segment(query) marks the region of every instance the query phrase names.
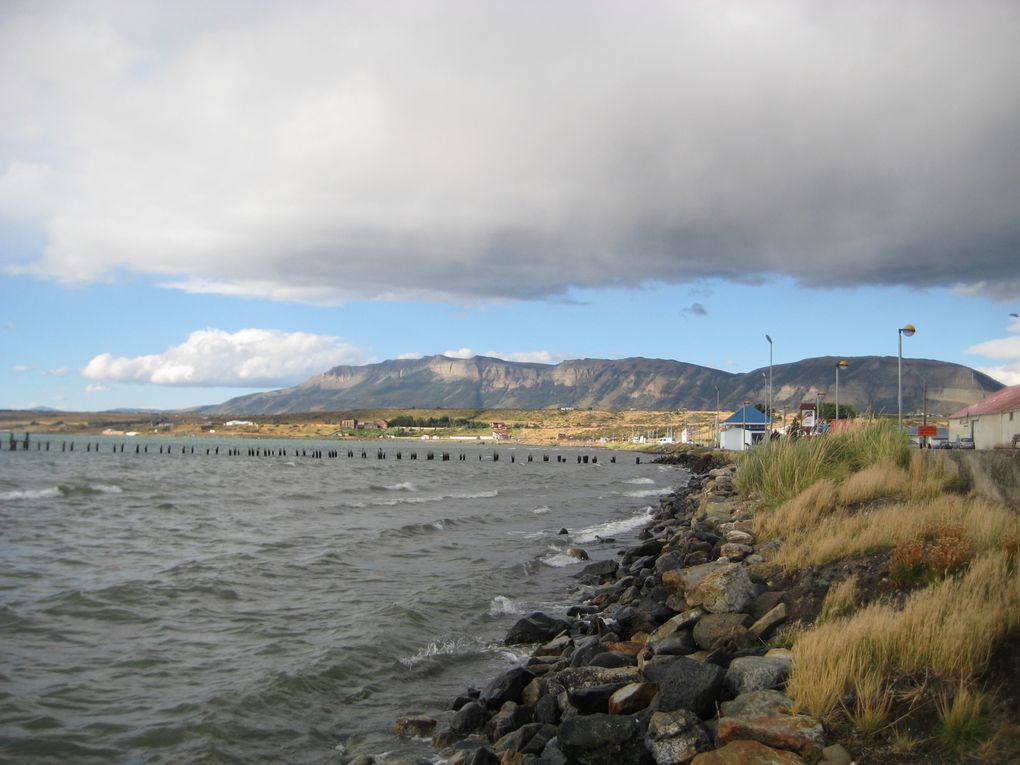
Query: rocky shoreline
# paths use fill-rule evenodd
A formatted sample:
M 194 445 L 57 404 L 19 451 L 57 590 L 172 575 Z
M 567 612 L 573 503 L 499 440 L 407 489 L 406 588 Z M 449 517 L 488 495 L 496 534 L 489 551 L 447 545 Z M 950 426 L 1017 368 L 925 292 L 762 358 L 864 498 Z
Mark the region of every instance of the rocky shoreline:
M 393 732 L 403 736 L 430 737 L 442 760 L 452 765 L 697 765 L 818 763 L 848 765 L 852 759 L 840 744 L 828 744 L 821 721 L 792 711 L 792 702 L 782 691 L 791 663 L 790 652 L 769 642 L 790 615 L 778 568 L 766 562 L 752 530 L 749 505 L 734 493 L 733 464 L 693 474 L 686 487 L 664 499 L 637 546 L 618 552 L 618 558 L 591 563 L 576 576 L 585 588 L 583 602 L 568 609 L 563 617 L 536 612 L 516 622 L 505 637 L 507 645 L 537 645 L 524 662 L 454 700 L 446 720 L 418 715 L 397 719 Z M 372 756 L 358 756 L 347 765 L 375 765 Z

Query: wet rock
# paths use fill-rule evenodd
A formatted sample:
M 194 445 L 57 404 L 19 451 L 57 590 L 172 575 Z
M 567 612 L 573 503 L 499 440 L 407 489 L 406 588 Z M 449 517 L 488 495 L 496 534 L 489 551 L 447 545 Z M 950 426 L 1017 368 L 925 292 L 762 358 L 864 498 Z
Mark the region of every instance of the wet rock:
M 462 765 L 500 765 L 500 758 L 490 747 L 480 747 L 467 754 Z
M 659 697 L 656 703 L 656 711 L 672 711 L 678 709 L 691 710 L 700 717 L 707 718 L 714 714 L 716 699 L 722 687 L 725 673 L 720 667 L 680 656 L 678 657 L 657 657 L 645 664 L 642 673 L 645 679 L 659 685 Z
M 691 762 L 691 765 L 804 765 L 804 760 L 792 752 L 774 749 L 755 741 L 735 741 L 719 749 L 697 755 Z
M 578 547 L 571 547 L 566 549 L 566 554 L 571 557 L 581 560 L 589 560 L 589 556 L 587 552 L 583 549 Z
M 534 722 L 534 711 L 532 707 L 525 705 L 518 705 L 508 701 L 492 718 L 487 727 L 487 735 L 490 741 L 497 741 L 512 732 L 524 726 Z
M 583 765 L 649 765 L 653 760 L 644 743 L 645 726 L 637 718 L 604 714 L 574 717 L 561 723 L 557 737 L 558 746 L 568 760 Z
M 708 729 L 694 713 L 684 710 L 676 710 L 669 712 L 656 712 L 651 717 L 645 739 L 647 748 L 651 751 L 657 765 L 684 765 L 692 760 L 698 753 L 710 750 L 712 746 L 712 736 Z
M 558 673 L 548 679 L 550 694 L 557 695 L 565 691 L 570 692 L 580 688 L 588 688 L 603 685 L 613 685 L 622 686 L 630 683 L 641 682 L 642 676 L 637 668 L 626 667 L 622 668 L 572 667 Z
M 653 644 L 653 648 L 655 655 L 685 655 L 693 653 L 698 650 L 698 646 L 694 640 L 692 631 L 687 629 L 677 631 L 667 637 L 657 641 Z
M 536 722 L 557 725 L 560 720 L 561 714 L 556 697 L 550 694 L 541 697 L 535 705 L 535 713 L 534 717 Z
M 673 634 L 679 630 L 683 630 L 692 627 L 704 616 L 705 612 L 702 608 L 689 609 L 669 619 L 650 634 L 648 642 L 654 644 Z
M 637 666 L 637 660 L 634 655 L 610 651 L 605 651 L 594 656 L 588 664 L 594 666 L 608 668 L 614 668 L 630 666 Z
M 619 568 L 619 564 L 615 560 L 609 559 L 589 564 L 576 575 L 576 578 L 585 583 L 590 584 L 601 584 L 612 580 L 616 575 Z
M 535 612 L 530 615 L 519 620 L 509 629 L 504 642 L 508 645 L 512 645 L 528 643 L 544 643 L 551 640 L 561 633 L 570 629 L 570 622 L 539 612 Z
M 617 691 L 624 686 L 615 683 L 602 685 L 578 688 L 568 692 L 568 699 L 571 705 L 583 714 L 608 713 L 609 698 Z
M 492 680 L 481 692 L 479 700 L 487 709 L 498 709 L 507 701 L 520 702 L 523 690 L 535 676 L 532 672 L 522 667 L 515 667 Z
M 429 737 L 437 724 L 437 720 L 426 715 L 411 715 L 409 716 L 403 716 L 397 719 L 394 725 L 394 734 L 403 737 Z

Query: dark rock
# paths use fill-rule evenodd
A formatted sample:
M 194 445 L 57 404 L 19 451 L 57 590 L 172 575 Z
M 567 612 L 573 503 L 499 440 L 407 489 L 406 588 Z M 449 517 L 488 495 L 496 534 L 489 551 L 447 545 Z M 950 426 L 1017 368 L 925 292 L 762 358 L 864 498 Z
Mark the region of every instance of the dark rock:
M 479 701 L 489 709 L 498 709 L 507 701 L 520 702 L 523 689 L 528 685 L 535 676 L 531 671 L 522 667 L 515 667 L 492 680 L 481 693 Z
M 398 718 L 394 726 L 394 731 L 395 735 L 403 737 L 422 737 L 430 735 L 437 724 L 436 720 L 426 715 L 411 715 Z
M 558 533 L 558 535 L 568 535 L 569 531 L 565 528 L 561 528 Z
M 566 757 L 561 750 L 557 736 L 550 740 L 546 745 L 541 754 L 542 761 L 543 765 L 568 765 Z
M 524 726 L 534 722 L 534 709 L 527 705 L 515 705 L 507 702 L 491 720 L 487 728 L 487 734 L 490 741 L 497 741 L 512 732 Z
M 592 606 L 576 605 L 569 608 L 566 613 L 568 617 L 576 617 L 584 615 L 591 615 L 599 613 L 599 610 L 597 606 Z M 595 566 L 599 564 L 591 564 Z M 583 575 L 584 571 L 580 573 Z
M 692 711 L 704 720 L 714 715 L 716 701 L 722 688 L 725 674 L 724 670 L 717 666 L 700 662 L 681 656 L 677 657 L 657 657 L 646 663 L 642 671 L 643 676 L 649 681 L 658 684 L 660 691 L 654 710 L 666 712 L 678 709 L 684 709 Z
M 765 591 L 753 601 L 748 610 L 754 620 L 758 620 L 781 602 L 786 595 L 785 591 Z
M 656 655 L 685 655 L 693 653 L 699 649 L 694 640 L 692 630 L 677 630 L 671 635 L 654 643 L 653 649 Z
M 521 619 L 511 627 L 504 641 L 507 645 L 512 645 L 526 643 L 543 643 L 551 640 L 562 632 L 569 630 L 571 624 L 565 620 L 550 616 L 541 612 L 535 612 L 530 615 Z
M 661 573 L 668 570 L 674 570 L 682 568 L 684 564 L 685 553 L 678 551 L 672 551 L 661 556 L 655 561 L 655 568 L 657 572 Z
M 636 656 L 629 654 L 621 653 L 613 651 L 605 651 L 605 652 L 597 654 L 588 662 L 588 665 L 608 668 L 628 666 L 637 666 L 637 661 Z
M 556 727 L 539 723 L 531 723 L 516 730 L 499 739 L 493 746 L 493 750 L 498 753 L 507 752 L 517 752 L 539 754 L 548 741 L 556 735 Z M 541 735 L 542 737 L 533 748 L 530 744 L 536 735 Z
M 600 584 L 610 580 L 615 577 L 619 568 L 619 564 L 614 560 L 608 559 L 589 564 L 580 572 L 574 576 L 583 582 L 591 584 Z M 573 615 L 568 611 L 568 615 Z
M 633 683 L 622 687 L 612 694 L 608 703 L 608 713 L 614 715 L 631 715 L 647 708 L 658 691 L 658 687 L 652 683 Z
M 471 752 L 464 760 L 464 765 L 500 765 L 501 759 L 491 748 L 484 746 Z
M 535 707 L 534 720 L 537 722 L 555 725 L 559 723 L 561 715 L 558 703 L 556 697 L 550 694 L 547 694 L 539 699 Z
M 596 656 L 610 651 L 604 644 L 600 643 L 593 637 L 593 642 L 582 647 L 576 647 L 572 655 L 570 663 L 572 667 L 577 667 L 589 665 Z
M 478 697 L 478 691 L 473 696 L 469 695 L 461 695 L 456 697 L 451 705 L 451 709 L 455 712 Z
M 665 541 L 661 539 L 650 539 L 642 544 L 627 551 L 624 556 L 623 561 L 623 565 L 628 565 L 638 558 L 649 556 L 658 556 L 665 544 Z
M 645 726 L 636 717 L 616 716 L 605 714 L 573 717 L 561 723 L 557 737 L 558 746 L 569 761 L 587 765 L 650 765 L 653 761 L 644 743 Z
M 646 737 L 646 744 L 653 754 L 657 765 L 683 765 L 690 762 L 700 752 L 711 750 L 713 741 L 710 731 L 693 712 L 682 710 L 675 710 L 670 712 L 657 712 L 651 716 Z
M 568 692 L 568 700 L 581 714 L 608 713 L 609 698 L 624 685 L 617 683 L 595 686 L 578 688 Z
M 477 701 L 469 701 L 452 715 L 449 723 L 452 730 L 461 733 L 468 733 L 482 729 L 490 717 L 485 706 Z

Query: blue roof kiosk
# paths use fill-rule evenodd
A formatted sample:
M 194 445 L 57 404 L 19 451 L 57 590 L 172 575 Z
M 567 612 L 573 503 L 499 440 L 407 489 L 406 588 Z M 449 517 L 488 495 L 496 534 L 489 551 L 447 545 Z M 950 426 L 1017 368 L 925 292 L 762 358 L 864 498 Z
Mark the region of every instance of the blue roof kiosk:
M 720 424 L 720 448 L 729 450 L 743 451 L 760 442 L 767 437 L 768 427 L 768 419 L 766 415 L 754 406 L 746 405 Z

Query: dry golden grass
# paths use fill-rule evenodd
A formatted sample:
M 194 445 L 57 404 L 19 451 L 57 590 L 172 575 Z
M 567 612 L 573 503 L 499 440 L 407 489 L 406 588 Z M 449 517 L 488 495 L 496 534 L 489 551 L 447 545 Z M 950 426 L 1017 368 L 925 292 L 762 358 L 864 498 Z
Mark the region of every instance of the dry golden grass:
M 1020 516 L 1001 505 L 981 498 L 942 494 L 931 500 L 898 502 L 863 511 L 854 512 L 838 503 L 838 490 L 830 481 L 817 484 L 778 508 L 758 513 L 754 520 L 755 532 L 762 538 L 780 537 L 784 543 L 772 557 L 775 561 L 791 568 L 800 568 L 879 548 L 890 547 L 919 535 L 926 528 L 949 525 L 962 525 L 975 553 L 999 547 L 1020 536 Z
M 819 623 L 850 616 L 857 608 L 860 598 L 857 586 L 857 578 L 855 574 L 831 587 L 827 593 L 818 618 Z
M 865 668 L 853 674 L 851 681 L 853 689 L 853 702 L 850 708 L 846 709 L 847 715 L 857 730 L 867 736 L 873 736 L 889 724 L 889 715 L 894 696 L 886 686 L 886 679 L 880 672 L 869 668 Z
M 962 683 L 951 694 L 943 693 L 937 698 L 936 704 L 940 721 L 939 738 L 947 745 L 958 750 L 970 749 L 988 736 L 988 722 L 984 713 L 990 706 L 990 700 L 984 692 L 974 689 L 971 684 Z
M 869 466 L 850 476 L 838 487 L 837 498 L 840 505 L 849 506 L 881 498 L 905 499 L 910 496 L 912 480 L 908 472 L 891 463 L 881 463 Z
M 943 581 L 913 594 L 900 609 L 885 603 L 872 604 L 848 619 L 837 619 L 799 635 L 793 647 L 793 669 L 787 688 L 797 707 L 823 719 L 831 715 L 845 694 L 853 692 L 867 671 L 888 677 L 930 672 L 966 683 L 985 668 L 996 643 L 1020 625 L 1020 572 L 1007 552 L 991 549 L 975 559 L 966 574 Z

